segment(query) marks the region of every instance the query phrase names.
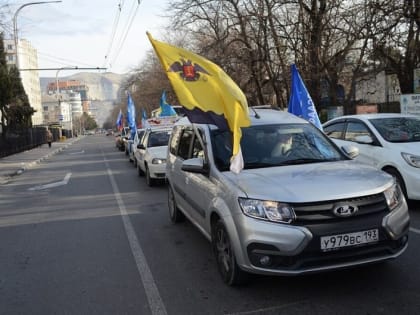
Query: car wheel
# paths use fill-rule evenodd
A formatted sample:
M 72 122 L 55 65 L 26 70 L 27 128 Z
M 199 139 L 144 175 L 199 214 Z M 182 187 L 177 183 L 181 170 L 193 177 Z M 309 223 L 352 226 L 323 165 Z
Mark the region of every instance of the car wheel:
M 137 162 L 137 166 L 138 176 L 144 176 L 144 173 L 139 164 Z
M 403 179 L 399 172 L 396 169 L 392 168 L 388 168 L 384 169 L 384 171 L 393 176 L 400 187 L 406 199 L 408 200 L 407 197 L 407 193 L 405 184 Z
M 236 262 L 236 259 L 231 245 L 229 236 L 225 227 L 222 221 L 218 220 L 214 225 L 212 229 L 212 245 L 218 268 L 224 282 L 229 285 L 233 286 L 235 285 L 244 284 L 248 279 L 248 274 L 240 269 Z
M 147 166 L 146 167 L 146 173 L 145 171 L 146 175 L 145 173 L 146 177 L 146 182 L 149 187 L 150 187 L 154 186 L 155 180 L 151 178 L 150 173 L 150 172 Z
M 176 203 L 172 188 L 169 185 L 168 192 L 168 205 L 170 218 L 173 223 L 176 223 L 184 221 L 185 217 L 183 213 L 179 210 L 176 204 Z

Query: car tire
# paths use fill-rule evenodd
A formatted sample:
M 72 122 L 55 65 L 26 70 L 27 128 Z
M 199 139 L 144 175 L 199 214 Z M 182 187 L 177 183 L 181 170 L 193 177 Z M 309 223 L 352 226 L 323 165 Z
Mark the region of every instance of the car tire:
M 147 166 L 146 167 L 145 175 L 146 177 L 146 182 L 149 187 L 150 187 L 154 186 L 155 182 L 155 180 L 150 176 L 150 172 Z
M 249 274 L 240 269 L 236 262 L 236 258 L 231 245 L 230 239 L 224 224 L 220 219 L 212 226 L 212 246 L 219 272 L 221 275 L 224 282 L 229 285 L 232 286 L 244 284 L 249 280 Z
M 406 188 L 404 181 L 398 170 L 397 170 L 393 168 L 385 168 L 384 171 L 393 176 L 396 180 L 396 181 L 399 185 L 406 199 L 407 200 L 408 200 Z
M 177 223 L 181 222 L 185 220 L 185 217 L 183 213 L 178 209 L 173 192 L 172 188 L 169 185 L 168 190 L 168 206 L 170 218 L 173 223 Z
M 142 177 L 143 175 L 144 177 L 144 173 L 139 164 L 138 162 L 137 165 L 138 176 Z

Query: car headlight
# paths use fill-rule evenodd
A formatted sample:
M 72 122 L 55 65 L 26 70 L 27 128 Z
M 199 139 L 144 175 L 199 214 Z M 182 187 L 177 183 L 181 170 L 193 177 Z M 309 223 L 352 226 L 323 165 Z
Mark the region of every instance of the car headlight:
M 391 187 L 384 191 L 384 193 L 388 206 L 391 211 L 395 209 L 402 201 L 404 197 L 399 185 L 395 182 Z
M 153 158 L 152 160 L 152 164 L 162 164 L 166 163 L 166 159 L 158 158 Z
M 420 156 L 402 152 L 401 154 L 405 161 L 410 165 L 417 168 L 420 168 Z
M 259 219 L 271 221 L 276 222 L 287 223 L 291 223 L 295 219 L 295 215 L 292 207 L 289 204 L 273 201 L 257 200 L 253 199 L 239 198 L 239 203 L 244 214 L 251 217 Z

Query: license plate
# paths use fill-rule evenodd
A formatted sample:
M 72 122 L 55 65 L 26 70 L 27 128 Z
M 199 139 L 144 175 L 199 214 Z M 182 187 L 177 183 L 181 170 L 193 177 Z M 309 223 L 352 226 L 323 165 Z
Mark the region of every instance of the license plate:
M 375 242 L 379 241 L 378 229 L 371 229 L 371 230 L 349 233 L 321 237 L 320 241 L 321 243 L 321 250 L 325 251 L 330 250 L 346 247 L 353 246 Z

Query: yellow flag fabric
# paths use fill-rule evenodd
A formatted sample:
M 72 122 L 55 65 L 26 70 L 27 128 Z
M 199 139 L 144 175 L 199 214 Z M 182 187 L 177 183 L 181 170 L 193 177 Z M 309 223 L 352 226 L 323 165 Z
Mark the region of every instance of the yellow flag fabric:
M 231 160 L 231 170 L 237 173 L 243 168 L 242 154 L 240 149 L 241 127 L 246 127 L 250 126 L 250 121 L 247 101 L 245 95 L 237 85 L 219 66 L 203 57 L 184 49 L 176 47 L 166 43 L 154 40 L 151 35 L 147 33 L 149 39 L 163 67 L 182 106 L 190 110 L 197 108 L 205 112 L 212 112 L 218 115 L 223 115 L 227 122 L 229 128 L 233 134 L 233 156 Z M 239 157 L 240 161 L 234 160 Z

